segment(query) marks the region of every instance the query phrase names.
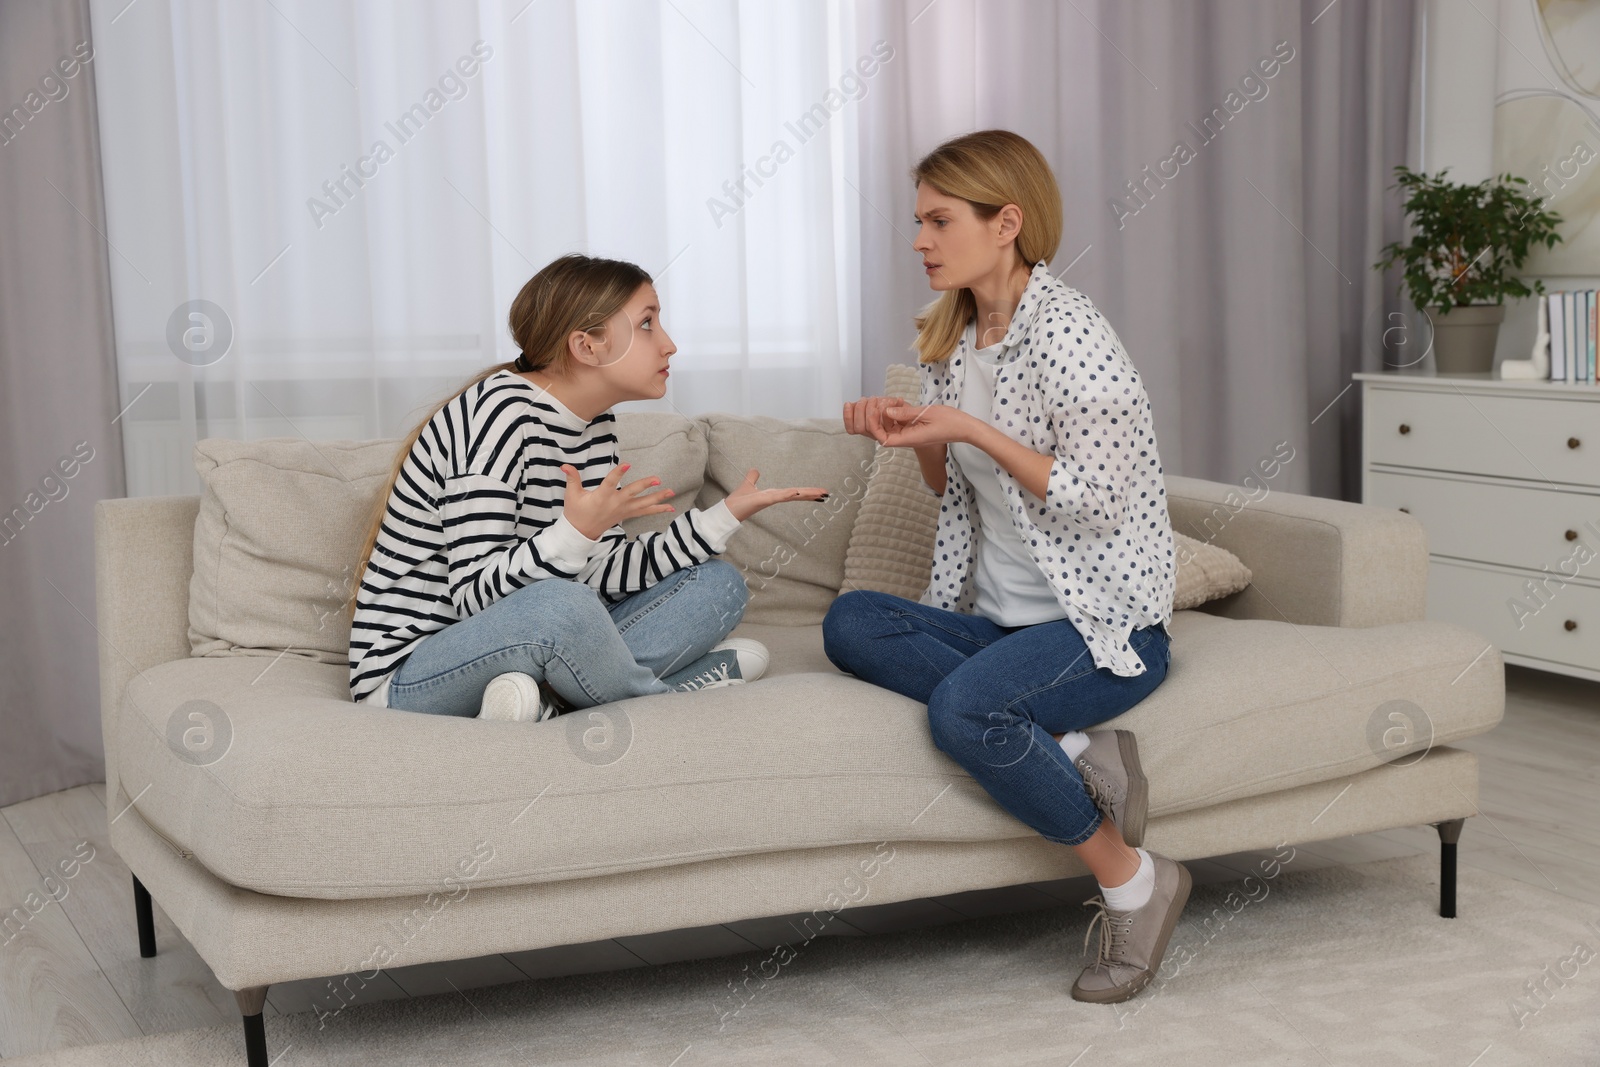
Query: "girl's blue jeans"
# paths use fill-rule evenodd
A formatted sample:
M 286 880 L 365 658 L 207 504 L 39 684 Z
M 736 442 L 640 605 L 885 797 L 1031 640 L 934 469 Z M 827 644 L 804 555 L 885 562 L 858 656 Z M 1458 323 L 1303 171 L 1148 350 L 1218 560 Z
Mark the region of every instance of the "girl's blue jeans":
M 649 588 L 608 606 L 593 587 L 559 578 L 534 581 L 499 600 L 485 610 L 454 623 L 420 641 L 392 678 L 387 705 L 400 710 L 468 717 L 477 717 L 484 689 L 497 674 L 520 671 L 545 682 L 574 708 L 583 709 L 631 697 L 672 691 L 675 682 L 692 675 L 691 667 L 739 624 L 748 603 L 749 591 L 739 570 L 724 560 L 713 559 L 676 571 Z
M 877 591 L 846 591 L 833 602 L 823 622 L 824 650 L 833 664 L 863 680 L 927 704 L 932 741 L 980 783 L 1005 810 L 1049 840 L 1068 845 L 1081 844 L 1097 831 L 1102 818 L 1086 791 L 1080 774 L 1052 735 L 1089 728 L 1131 708 L 1162 683 L 1169 665 L 1170 639 L 1164 624 L 1132 630 L 1128 640 L 1147 668 L 1140 676 L 1122 677 L 1095 665 L 1084 639 L 1067 619 L 1017 627 L 1003 627 L 984 617 L 945 610 Z

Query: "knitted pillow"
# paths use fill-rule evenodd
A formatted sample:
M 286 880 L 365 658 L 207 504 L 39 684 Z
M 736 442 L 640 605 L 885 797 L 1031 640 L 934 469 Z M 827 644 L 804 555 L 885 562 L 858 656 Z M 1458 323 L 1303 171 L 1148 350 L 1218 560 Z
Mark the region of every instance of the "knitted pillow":
M 1252 573 L 1236 555 L 1218 546 L 1201 541 L 1174 531 L 1177 566 L 1174 611 L 1197 607 L 1201 604 L 1230 595 L 1247 587 L 1252 579 Z
M 930 579 L 939 501 L 923 480 L 913 449 L 879 447 L 876 471 L 869 480 L 846 552 L 843 590 L 872 589 L 919 602 Z M 1174 532 L 1177 567 L 1174 611 L 1188 609 L 1248 587 L 1253 575 L 1237 556 L 1217 546 Z M 887 367 L 885 393 L 916 405 L 919 398 L 918 370 L 913 366 L 897 364 Z
M 868 589 L 889 593 L 914 601 L 919 600 L 930 580 L 939 499 L 925 483 L 914 451 L 909 448 L 887 448 L 879 445 L 875 455 L 876 468 L 869 479 L 846 550 L 842 591 Z M 894 363 L 887 368 L 885 393 L 915 405 L 919 398 L 918 373 L 914 366 Z

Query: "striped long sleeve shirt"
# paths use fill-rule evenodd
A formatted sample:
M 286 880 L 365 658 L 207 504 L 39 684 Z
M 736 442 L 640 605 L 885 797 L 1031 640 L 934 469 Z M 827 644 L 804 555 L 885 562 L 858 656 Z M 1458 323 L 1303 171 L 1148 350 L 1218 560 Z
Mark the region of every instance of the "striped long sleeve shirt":
M 386 707 L 390 678 L 422 639 L 482 610 L 533 581 L 557 579 L 581 582 L 596 589 L 608 604 L 651 587 L 674 572 L 720 553 L 739 524 L 724 503 L 681 513 L 666 529 L 630 539 L 619 524 L 592 540 L 575 528 L 561 512 L 566 480 L 561 464 L 575 467 L 586 489 L 594 489 L 618 460 L 614 413 L 607 411 L 587 422 L 517 373 L 502 369 L 446 403 L 421 431 L 401 467 L 357 595 L 349 652 L 351 695 L 355 701 Z

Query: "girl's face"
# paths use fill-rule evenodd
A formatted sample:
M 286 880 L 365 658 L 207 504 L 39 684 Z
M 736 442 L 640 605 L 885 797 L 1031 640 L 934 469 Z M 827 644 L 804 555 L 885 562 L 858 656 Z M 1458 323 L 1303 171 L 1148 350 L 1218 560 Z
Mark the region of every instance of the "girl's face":
M 930 287 L 939 291 L 969 288 L 976 282 L 993 274 L 1014 252 L 1015 227 L 1011 225 L 1011 213 L 1004 209 L 990 220 L 981 219 L 967 200 L 943 194 L 926 182 L 918 183 L 915 213 L 921 228 L 912 247 L 922 255 Z
M 677 349 L 660 323 L 660 302 L 652 285 L 646 282 L 638 288 L 625 307 L 608 320 L 604 341 L 593 345 L 594 364 L 604 382 L 623 400 L 658 399 L 666 395 L 669 359 Z

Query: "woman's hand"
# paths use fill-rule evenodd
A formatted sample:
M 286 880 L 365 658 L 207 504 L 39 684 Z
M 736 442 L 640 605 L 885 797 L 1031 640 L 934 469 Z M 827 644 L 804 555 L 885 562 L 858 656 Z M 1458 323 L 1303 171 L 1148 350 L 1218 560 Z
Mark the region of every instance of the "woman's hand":
M 759 473 L 756 469 L 750 469 L 742 483 L 727 496 L 725 502 L 733 516 L 742 521 L 762 509 L 777 503 L 808 500 L 817 501 L 827 498 L 827 490 L 819 487 L 756 489 Z
M 924 481 L 936 495 L 942 495 L 946 487 L 945 463 L 947 445 L 954 441 L 974 442 L 984 428 L 979 420 L 957 409 L 942 405 L 915 406 L 895 397 L 878 396 L 844 404 L 843 420 L 847 432 L 871 437 L 885 447 L 910 447 L 915 450 Z
M 875 396 L 844 404 L 843 420 L 847 433 L 870 437 L 889 447 L 911 447 L 946 444 L 958 441 L 971 441 L 975 429 L 981 429 L 983 424 L 972 416 L 956 408 L 935 404 L 918 407 L 896 397 Z
M 671 488 L 652 493 L 646 491 L 660 485 L 660 478 L 641 478 L 625 487 L 620 486 L 621 475 L 632 465 L 621 464 L 611 469 L 593 491 L 584 489 L 578 470 L 569 464 L 562 464 L 559 469 L 565 474 L 567 481 L 562 510 L 569 523 L 591 540 L 598 540 L 605 531 L 624 520 L 644 515 L 674 511 L 673 507 L 661 502 L 675 494 Z
M 984 426 L 977 418 L 959 409 L 939 404 L 931 404 L 920 407 L 896 400 L 881 410 L 882 443 L 890 447 L 913 447 L 961 442 L 971 443 Z
M 863 397 L 857 401 L 844 403 L 843 420 L 847 433 L 870 437 L 882 443 L 884 439 L 884 431 L 882 413 L 886 407 L 901 403 L 898 398 L 885 396 Z

